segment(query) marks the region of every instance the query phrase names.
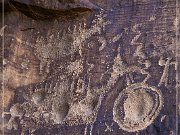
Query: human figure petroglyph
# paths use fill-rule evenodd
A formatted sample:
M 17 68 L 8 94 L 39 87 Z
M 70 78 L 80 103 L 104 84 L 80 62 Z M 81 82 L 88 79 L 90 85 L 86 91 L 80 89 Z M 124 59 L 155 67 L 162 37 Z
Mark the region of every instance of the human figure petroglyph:
M 166 86 L 168 85 L 168 78 L 169 76 L 168 77 L 170 66 L 171 65 L 175 65 L 175 69 L 176 67 L 176 62 L 171 62 L 172 58 L 169 57 L 169 59 L 168 57 L 166 61 L 161 57 L 158 64 L 161 66 L 164 66 L 163 72 L 160 80 L 158 86 L 161 86 L 164 82 L 165 87 Z

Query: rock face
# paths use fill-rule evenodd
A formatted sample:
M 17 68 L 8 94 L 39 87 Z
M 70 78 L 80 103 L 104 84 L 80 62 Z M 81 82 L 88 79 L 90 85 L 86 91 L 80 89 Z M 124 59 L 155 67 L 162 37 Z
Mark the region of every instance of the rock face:
M 26 0 L 8 0 L 4 2 L 4 11 L 1 23 L 0 35 L 2 44 L 1 55 L 1 82 L 2 89 L 0 94 L 2 101 L 1 105 L 3 117 L 0 118 L 1 124 L 1 133 L 5 135 L 69 135 L 111 135 L 124 134 L 129 135 L 138 133 L 145 135 L 173 134 L 178 133 L 177 115 L 178 111 L 177 87 L 178 79 L 178 47 L 179 43 L 178 30 L 179 26 L 178 7 L 176 0 L 165 0 L 161 1 L 153 0 L 108 0 L 104 1 L 100 0 L 38 0 L 34 1 Z

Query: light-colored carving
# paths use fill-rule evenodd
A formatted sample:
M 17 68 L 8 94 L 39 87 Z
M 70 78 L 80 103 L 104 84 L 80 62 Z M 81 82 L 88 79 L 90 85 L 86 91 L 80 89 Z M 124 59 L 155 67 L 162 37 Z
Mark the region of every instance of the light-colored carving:
M 69 27 L 67 31 L 61 31 L 56 35 L 49 33 L 46 40 L 43 36 L 38 38 L 34 46 L 21 40 L 20 38 L 13 36 L 19 44 L 25 44 L 34 48 L 35 50 L 35 54 L 41 62 L 39 63 L 41 73 L 45 72 L 49 74 L 49 68 L 53 59 L 58 59 L 65 56 L 72 55 L 75 51 L 79 52 L 80 59 L 72 62 L 67 62 L 67 64 L 62 66 L 69 71 L 63 71 L 64 74 L 72 75 L 71 79 L 71 83 L 65 75 L 59 75 L 58 79 L 52 81 L 57 81 L 55 86 L 50 86 L 50 88 L 44 88 L 47 93 L 47 97 L 41 94 L 40 89 L 32 92 L 28 103 L 38 110 L 33 112 L 33 115 L 27 113 L 28 111 L 25 114 L 26 117 L 34 117 L 31 119 L 38 119 L 38 117 L 42 115 L 47 118 L 45 120 L 48 124 L 49 120 L 53 120 L 52 124 L 60 124 L 77 125 L 82 123 L 91 124 L 91 130 L 90 134 L 92 134 L 93 124 L 95 120 L 104 95 L 108 92 L 117 81 L 119 77 L 125 75 L 127 80 L 127 88 L 118 96 L 121 97 L 128 96 L 123 105 L 125 114 L 124 120 L 122 126 L 119 120 L 120 114 L 116 113 L 117 107 L 121 99 L 118 98 L 115 103 L 114 112 L 114 119 L 119 125 L 123 129 L 127 131 L 139 131 L 151 124 L 158 114 L 162 106 L 162 96 L 160 91 L 153 87 L 147 86 L 146 83 L 150 77 L 150 73 L 146 70 L 151 66 L 151 62 L 148 60 L 140 61 L 145 65 L 145 69 L 137 66 L 129 66 L 124 63 L 120 55 L 120 44 L 119 46 L 118 55 L 114 59 L 112 68 L 110 68 L 105 72 L 111 74 L 110 78 L 105 85 L 100 88 L 95 87 L 93 88 L 90 87 L 91 83 L 90 78 L 87 87 L 84 80 L 80 78 L 80 74 L 84 71 L 83 63 L 84 64 L 82 59 L 84 54 L 83 49 L 86 44 L 84 44 L 85 41 L 95 34 L 101 34 L 106 25 L 110 24 L 110 22 L 106 20 L 106 15 L 101 11 L 100 15 L 96 15 L 96 17 L 93 21 L 92 27 L 88 28 L 86 27 L 85 23 L 81 23 L 73 27 L 73 30 Z M 137 29 L 143 24 L 138 24 L 133 27 L 132 31 L 138 34 L 132 39 L 131 44 L 136 46 L 135 55 L 144 60 L 145 56 L 143 50 L 145 46 L 141 43 L 137 42 L 142 33 Z M 101 45 L 98 50 L 101 51 L 109 44 L 119 41 L 123 34 L 118 34 L 109 41 L 107 41 L 105 37 L 98 37 L 98 41 Z M 147 75 L 141 84 L 135 82 L 132 75 L 133 72 L 136 72 Z M 87 63 L 89 67 L 87 72 L 90 76 L 90 71 L 96 66 L 93 64 Z M 21 63 L 22 69 L 27 69 L 29 63 L 26 61 L 28 63 Z M 79 99 L 79 94 L 85 94 L 83 98 Z M 108 125 L 106 125 L 107 127 L 106 131 L 112 131 Z M 161 83 L 166 81 L 162 75 Z M 167 65 L 164 63 L 160 61 L 161 66 Z M 106 62 L 103 58 L 102 64 L 106 64 Z M 88 132 L 86 127 L 84 135 Z M 128 28 L 126 28 L 125 33 L 128 33 Z M 133 123 L 139 123 L 139 127 Z M 102 73 L 101 80 L 105 73 Z M 52 107 L 48 111 L 48 106 Z M 151 22 L 154 18 L 150 18 Z M 12 119 L 8 122 L 11 123 Z
M 170 65 L 175 64 L 175 68 L 176 67 L 176 63 L 174 62 L 170 62 L 172 58 L 167 58 L 166 62 L 162 57 L 161 57 L 159 61 L 159 65 L 162 66 L 164 66 L 163 72 L 159 83 L 158 86 L 160 86 L 164 83 L 165 86 L 169 85 L 168 84 L 168 77 Z
M 111 39 L 109 43 L 114 43 L 118 41 L 120 41 L 118 40 L 122 37 L 122 33 L 120 34 L 118 34 L 112 38 L 112 41 Z
M 101 13 L 95 16 L 97 17 L 92 21 L 93 23 L 93 24 L 90 29 L 87 29 L 83 26 L 85 25 L 81 25 L 78 27 L 75 26 L 73 32 L 73 45 L 74 47 L 79 49 L 79 53 L 82 57 L 82 44 L 86 39 L 90 38 L 93 34 L 98 33 L 100 34 L 103 30 L 104 31 L 106 25 L 110 24 L 110 22 L 105 19 L 106 15 L 107 14 L 102 13 L 104 12 L 102 10 Z
M 148 72 L 141 68 L 137 66 L 131 66 L 129 67 L 124 65 L 122 61 L 122 59 L 119 54 L 115 59 L 114 62 L 112 75 L 110 76 L 114 77 L 119 75 L 121 76 L 125 74 L 133 72 L 137 72 L 147 75 L 145 79 L 144 80 L 145 83 L 150 77 L 151 76 Z
M 144 59 L 145 57 L 146 59 L 145 53 L 143 51 L 144 46 L 145 45 L 141 44 L 139 46 L 138 45 L 134 54 L 134 56 L 137 56 Z
M 137 42 L 137 41 L 141 35 L 141 32 L 137 29 L 143 24 L 135 24 L 132 29 L 133 32 L 138 34 L 132 39 L 131 44 L 132 45 L 137 45 L 142 44 Z
M 112 127 L 114 123 L 113 123 L 110 125 L 108 125 L 105 121 L 105 125 L 106 127 L 105 132 L 112 132 L 113 131 Z
M 153 21 L 157 19 L 156 18 L 153 14 L 153 16 L 150 16 L 149 21 Z
M 102 51 L 105 47 L 107 44 L 107 39 L 106 41 L 105 37 L 98 37 L 98 40 L 101 44 L 100 48 L 99 46 L 99 51 Z
M 117 122 L 121 129 L 122 129 L 129 132 L 134 132 L 145 129 L 145 128 L 151 124 L 158 115 L 161 109 L 163 104 L 163 100 L 162 95 L 160 91 L 154 87 L 151 87 L 146 84 L 142 83 L 136 83 L 138 84 L 133 84 L 128 87 L 121 92 L 115 102 L 113 110 L 113 118 L 115 122 Z

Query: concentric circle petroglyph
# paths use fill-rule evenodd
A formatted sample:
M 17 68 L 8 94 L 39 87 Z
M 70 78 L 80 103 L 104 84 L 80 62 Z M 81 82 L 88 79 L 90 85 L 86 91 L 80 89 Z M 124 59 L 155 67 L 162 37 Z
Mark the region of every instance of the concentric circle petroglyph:
M 137 83 L 128 87 L 121 92 L 115 102 L 113 110 L 113 118 L 115 122 L 117 122 L 121 129 L 122 129 L 129 132 L 133 132 L 145 129 L 145 128 L 151 124 L 158 115 L 162 107 L 163 103 L 163 98 L 161 92 L 161 91 L 154 87 L 149 86 L 146 84 L 141 83 Z

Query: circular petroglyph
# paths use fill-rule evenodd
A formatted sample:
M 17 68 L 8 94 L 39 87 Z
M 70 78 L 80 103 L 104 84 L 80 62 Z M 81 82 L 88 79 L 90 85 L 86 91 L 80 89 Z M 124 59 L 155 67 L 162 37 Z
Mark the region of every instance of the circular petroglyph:
M 117 122 L 120 127 L 121 128 L 126 131 L 131 132 L 133 132 L 145 129 L 145 128 L 151 124 L 158 115 L 162 107 L 163 101 L 162 95 L 160 91 L 154 87 L 151 87 L 145 84 L 139 83 L 135 84 L 134 84 L 128 87 L 121 92 L 115 102 L 113 110 L 113 118 L 115 122 Z

